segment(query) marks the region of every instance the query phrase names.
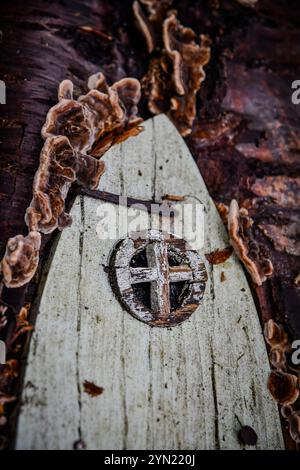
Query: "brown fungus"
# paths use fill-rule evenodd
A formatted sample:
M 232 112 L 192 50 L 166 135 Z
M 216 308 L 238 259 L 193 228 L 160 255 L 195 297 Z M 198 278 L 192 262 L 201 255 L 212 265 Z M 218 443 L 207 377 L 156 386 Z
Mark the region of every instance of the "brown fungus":
M 275 370 L 270 373 L 268 381 L 268 388 L 272 396 L 276 402 L 282 405 L 287 405 L 292 404 L 299 398 L 298 380 L 296 376 L 279 370 Z
M 105 168 L 104 163 L 95 158 L 100 156 L 113 145 L 141 132 L 142 119 L 137 116 L 137 107 L 141 94 L 138 79 L 124 78 L 109 87 L 103 74 L 99 73 L 90 77 L 88 84 L 89 92 L 75 100 L 73 96 L 73 83 L 69 80 L 62 81 L 58 90 L 58 103 L 49 110 L 42 132 L 45 142 L 40 155 L 40 164 L 35 176 L 33 186 L 33 196 L 30 206 L 26 211 L 25 220 L 30 232 L 26 238 L 20 235 L 8 241 L 5 256 L 1 262 L 2 276 L 6 287 L 18 287 L 30 281 L 36 271 L 41 238 L 38 232 L 50 233 L 57 228 L 61 230 L 72 223 L 72 217 L 65 212 L 65 200 L 70 186 L 74 182 L 92 189 L 96 189 Z M 1 317 L 1 327 L 6 320 Z
M 165 71 L 171 66 L 171 72 L 172 86 L 174 90 L 170 99 L 170 105 L 169 116 L 177 126 L 182 136 L 188 135 L 191 131 L 196 114 L 196 95 L 200 88 L 201 84 L 205 78 L 205 73 L 203 67 L 210 61 L 210 41 L 206 35 L 200 35 L 200 45 L 195 42 L 196 34 L 189 28 L 185 28 L 180 24 L 175 15 L 171 15 L 164 23 L 163 35 L 164 39 L 165 51 L 162 58 L 162 66 Z
M 289 431 L 292 438 L 295 442 L 299 444 L 300 442 L 300 416 L 299 412 L 294 412 L 287 418 Z
M 125 140 L 130 136 L 134 136 L 140 133 L 142 129 L 141 125 L 142 119 L 137 116 L 137 105 L 141 97 L 140 84 L 137 79 L 129 78 L 124 78 L 115 83 L 109 88 L 106 84 L 99 75 L 95 84 L 98 88 L 107 89 L 106 94 L 97 90 L 92 90 L 84 97 L 80 97 L 79 100 L 92 109 L 96 117 L 97 132 L 91 153 L 93 156 L 100 157 L 114 144 L 119 143 Z
M 29 282 L 35 274 L 38 265 L 39 257 L 39 251 L 41 243 L 41 236 L 37 231 L 32 231 L 25 237 L 22 235 L 18 235 L 8 240 L 5 254 L 1 262 L 1 269 L 5 286 L 11 288 L 17 288 Z
M 251 276 L 254 283 L 260 286 L 273 272 L 273 266 L 271 260 L 266 258 L 259 253 L 259 248 L 254 241 L 250 239 L 249 232 L 253 223 L 252 219 L 248 215 L 248 211 L 242 207 L 240 210 L 236 200 L 232 200 L 230 204 L 228 216 L 228 229 L 231 243 L 237 255 Z M 250 241 L 256 249 L 255 252 L 252 247 L 252 251 L 255 255 L 255 259 L 250 258 Z
M 6 404 L 14 402 L 16 399 L 16 397 L 14 396 L 9 395 L 4 393 L 0 391 L 0 406 L 4 406 Z
M 282 417 L 286 419 L 290 435 L 296 443 L 300 443 L 300 426 L 299 411 L 295 411 L 293 406 L 297 406 L 297 402 L 300 392 L 300 371 L 294 368 L 290 363 L 288 359 L 291 348 L 288 336 L 284 329 L 283 325 L 279 325 L 270 319 L 265 325 L 264 330 L 264 335 L 267 342 L 271 348 L 269 352 L 270 363 L 276 369 L 271 371 L 268 382 L 268 388 L 272 396 L 277 403 L 282 405 L 280 410 Z
M 140 0 L 140 1 L 147 9 L 148 13 L 149 21 L 154 22 L 160 22 L 161 20 L 166 14 L 171 6 L 173 2 L 173 0 Z
M 282 325 L 279 325 L 276 323 L 271 319 L 269 321 L 265 323 L 264 330 L 264 335 L 267 343 L 272 347 L 276 347 L 280 346 L 284 348 L 288 345 L 288 336 L 284 329 Z
M 101 72 L 97 72 L 89 77 L 88 80 L 87 85 L 89 90 L 91 90 L 95 89 L 99 91 L 107 93 L 108 91 L 108 87 L 104 74 Z
M 59 103 L 50 109 L 42 133 L 43 137 L 47 139 L 41 153 L 40 164 L 34 180 L 33 191 L 33 199 L 26 215 L 26 221 L 31 230 L 38 230 L 48 234 L 57 228 L 62 229 L 71 224 L 71 218 L 64 210 L 65 199 L 71 184 L 76 181 L 82 185 L 93 189 L 98 186 L 100 178 L 104 171 L 104 163 L 93 157 L 101 157 L 112 145 L 140 132 L 142 119 L 137 116 L 137 107 L 140 97 L 140 84 L 136 79 L 124 78 L 109 87 L 102 72 L 90 77 L 88 81 L 89 92 L 75 100 L 73 98 L 73 83 L 66 79 L 60 84 L 58 93 Z
M 171 118 L 177 125 L 182 135 L 185 136 L 190 133 L 196 114 L 196 94 L 205 78 L 205 73 L 203 67 L 210 61 L 210 41 L 208 37 L 204 35 L 200 35 L 200 44 L 195 43 L 196 35 L 193 30 L 182 26 L 174 14 L 172 14 L 164 21 L 163 30 L 163 41 L 165 49 L 162 56 L 162 66 L 164 70 L 171 69 L 171 76 L 174 93 L 170 100 L 170 109 L 169 113 Z
M 30 206 L 27 210 L 25 219 L 27 224 L 31 230 L 38 230 L 44 233 L 50 233 L 57 228 L 62 229 L 71 224 L 72 220 L 70 216 L 65 213 L 65 199 L 71 183 L 77 180 L 79 184 L 92 188 L 98 187 L 100 177 L 104 171 L 105 166 L 103 162 L 97 160 L 91 156 L 77 153 L 72 147 L 68 138 L 63 136 L 49 137 L 45 143 L 40 155 L 40 164 L 35 176 L 33 186 L 33 197 Z
M 72 100 L 73 98 L 73 94 L 74 88 L 73 83 L 69 80 L 63 80 L 60 84 L 58 90 L 58 100 L 60 101 L 63 99 L 67 99 Z
M 155 48 L 161 43 L 161 34 L 162 24 L 173 2 L 173 0 L 141 0 L 133 2 L 133 11 L 137 26 L 143 35 L 146 42 L 149 54 L 151 54 Z
M 29 207 L 26 212 L 25 220 L 30 230 L 38 230 L 44 233 L 49 233 L 56 229 L 57 227 L 61 229 L 72 222 L 71 217 L 64 213 L 64 201 L 71 183 L 76 180 L 76 155 L 67 137 L 60 136 L 58 137 L 51 137 L 47 139 L 43 147 L 40 158 L 40 164 L 35 176 L 33 184 L 33 198 Z
M 298 288 L 300 285 L 300 273 L 298 273 L 296 277 L 295 277 L 293 282 L 295 286 L 296 285 Z
M 105 170 L 105 164 L 104 162 L 93 157 L 88 155 L 77 154 L 77 168 L 76 177 L 77 183 L 86 188 L 95 189 L 98 187 L 100 179 L 103 174 Z
M 136 25 L 143 35 L 147 45 L 148 52 L 151 54 L 153 51 L 155 46 L 154 37 L 150 22 L 144 13 L 140 4 L 138 1 L 134 1 L 133 4 L 133 11 L 136 22 Z
M 200 44 L 196 39 L 196 35 L 192 29 L 182 26 L 176 16 L 175 11 L 170 11 L 165 19 L 161 21 L 161 31 L 160 50 L 151 60 L 147 74 L 143 78 L 142 83 L 148 98 L 148 105 L 149 109 L 153 114 L 166 113 L 177 127 L 182 136 L 187 136 L 191 131 L 196 114 L 196 95 L 205 77 L 204 66 L 210 61 L 210 41 L 208 37 L 204 35 L 200 35 Z M 151 45 L 150 49 L 155 46 Z M 152 37 L 150 33 L 148 37 Z M 149 47 L 149 39 L 147 42 Z
M 94 140 L 96 130 L 93 125 L 93 116 L 90 110 L 77 101 L 73 99 L 73 84 L 69 80 L 65 80 L 59 85 L 58 96 L 59 102 L 49 110 L 46 120 L 41 132 L 43 138 L 45 139 L 56 136 L 66 136 L 69 140 L 74 149 L 84 152 L 90 149 Z
M 216 202 L 216 207 L 223 222 L 223 223 L 227 225 L 228 223 L 228 219 L 229 207 L 225 204 L 221 202 Z
M 143 120 L 137 116 L 138 110 L 137 106 L 141 96 L 140 84 L 138 80 L 131 78 L 123 78 L 111 86 L 112 90 L 116 91 L 118 97 L 124 112 L 124 118 L 125 124 L 136 125 L 140 124 Z
M 124 78 L 109 87 L 102 73 L 91 76 L 88 82 L 90 90 L 86 95 L 81 96 L 74 101 L 70 84 L 65 81 L 61 83 L 58 94 L 60 101 L 49 110 L 45 123 L 42 129 L 42 135 L 44 139 L 53 136 L 67 136 L 74 150 L 84 153 L 90 152 L 94 155 L 101 156 L 112 145 L 121 140 L 121 136 L 124 132 L 126 136 L 135 135 L 141 131 L 140 125 L 143 119 L 137 117 L 137 104 L 140 99 L 140 85 L 138 80 L 131 78 Z M 96 146 L 97 152 L 91 149 Z
M 284 348 L 280 346 L 276 346 L 271 349 L 269 355 L 270 362 L 272 366 L 278 370 L 284 370 L 286 366 L 286 361 L 285 350 Z
M 293 412 L 293 409 L 291 405 L 283 405 L 281 408 L 280 412 L 282 416 L 282 417 L 287 419 Z
M 171 14 L 163 23 L 163 40 L 165 56 L 163 58 L 164 67 L 168 68 L 168 58 L 172 66 L 172 78 L 174 89 L 178 95 L 183 95 L 189 91 L 187 87 L 187 81 L 192 80 L 190 86 L 196 89 L 199 88 L 201 83 L 205 77 L 205 73 L 202 67 L 204 62 L 207 63 L 209 59 L 209 49 L 202 50 L 195 42 L 196 35 L 192 29 L 184 27 L 180 24 L 175 14 Z M 200 67 L 197 71 L 198 60 L 200 58 Z

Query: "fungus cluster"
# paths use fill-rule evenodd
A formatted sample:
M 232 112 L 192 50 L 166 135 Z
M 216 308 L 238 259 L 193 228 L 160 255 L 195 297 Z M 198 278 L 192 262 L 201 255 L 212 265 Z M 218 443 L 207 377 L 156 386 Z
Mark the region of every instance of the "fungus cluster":
M 41 151 L 39 167 L 35 175 L 33 185 L 33 198 L 26 212 L 25 220 L 30 233 L 25 237 L 19 235 L 8 240 L 5 256 L 1 263 L 3 281 L 6 287 L 19 287 L 29 282 L 33 276 L 38 265 L 41 236 L 39 232 L 47 234 L 52 232 L 57 228 L 61 230 L 73 223 L 70 215 L 65 212 L 65 200 L 72 183 L 76 182 L 80 185 L 92 189 L 96 188 L 105 169 L 104 163 L 99 159 L 112 145 L 140 132 L 142 119 L 137 116 L 137 105 L 141 96 L 139 80 L 131 78 L 124 78 L 108 87 L 102 72 L 89 77 L 88 84 L 89 92 L 75 100 L 73 96 L 73 83 L 69 80 L 64 80 L 58 87 L 58 103 L 49 110 L 42 131 L 42 136 L 45 142 Z
M 62 229 L 70 225 L 72 221 L 70 216 L 64 212 L 64 208 L 65 198 L 68 192 L 70 185 L 76 180 L 93 186 L 97 184 L 104 169 L 103 162 L 97 160 L 87 155 L 78 154 L 72 147 L 68 138 L 63 136 L 48 137 L 42 149 L 40 159 L 40 164 L 35 176 L 33 184 L 33 198 L 29 207 L 26 212 L 25 220 L 30 230 L 38 230 L 43 233 L 50 233 L 56 228 Z M 80 178 L 81 172 L 85 172 L 89 178 Z
M 20 375 L 20 364 L 18 360 L 14 359 L 9 359 L 2 367 L 0 377 L 0 428 L 7 423 L 7 419 L 5 415 L 5 407 L 16 400 L 16 397 L 8 393 L 4 393 L 4 390 L 8 390 L 13 380 Z M 23 334 L 33 329 L 33 327 L 28 320 L 28 315 L 30 304 L 26 304 L 19 312 L 16 316 L 15 320 L 16 320 L 13 330 L 7 345 L 14 352 L 19 351 L 21 346 L 21 339 Z M 1 324 L 1 313 L 5 312 L 5 307 L 0 307 L 0 332 L 3 327 Z
M 39 259 L 39 251 L 41 243 L 41 235 L 36 231 L 31 231 L 26 237 L 19 235 L 9 239 L 6 246 L 6 251 L 1 264 L 3 279 L 6 286 L 16 288 L 21 286 L 29 282 L 33 276 L 37 268 Z
M 270 362 L 273 368 L 269 376 L 268 383 L 268 388 L 273 398 L 281 407 L 281 415 L 286 419 L 291 437 L 296 443 L 300 443 L 300 411 L 299 406 L 300 384 L 300 371 L 291 366 L 289 362 L 289 356 L 291 352 L 291 348 L 287 334 L 282 325 L 279 325 L 271 319 L 265 324 L 264 331 L 264 336 L 270 348 L 269 353 Z
M 102 72 L 91 76 L 88 81 L 89 92 L 85 95 L 80 96 L 76 101 L 73 97 L 73 83 L 69 80 L 65 80 L 59 85 L 58 96 L 59 102 L 49 110 L 42 131 L 43 139 L 56 136 L 64 136 L 68 138 L 71 145 L 75 152 L 79 152 L 97 157 L 101 157 L 113 144 L 124 140 L 124 136 L 136 135 L 140 130 L 141 118 L 137 117 L 137 107 L 141 94 L 139 81 L 132 78 L 124 78 L 109 87 Z
M 134 1 L 133 9 L 137 25 L 144 36 L 149 53 L 152 54 L 148 70 L 142 81 L 148 101 L 149 110 L 154 114 L 165 112 L 175 124 L 182 136 L 186 136 L 191 132 L 196 113 L 196 95 L 205 77 L 204 66 L 210 61 L 210 40 L 206 35 L 200 35 L 199 42 L 193 29 L 181 25 L 174 10 L 168 10 L 172 2 L 168 0 L 161 2 L 146 0 Z
M 263 255 L 258 244 L 256 243 L 251 235 L 251 228 L 253 224 L 253 220 L 249 217 L 247 209 L 243 208 L 239 208 L 238 204 L 236 200 L 231 200 L 227 218 L 228 220 L 228 228 L 231 244 L 239 258 L 251 276 L 254 283 L 260 286 L 267 278 L 273 274 L 273 266 L 271 260 Z
M 161 42 L 162 28 L 162 24 L 168 13 L 173 2 L 173 0 L 137 0 L 133 2 L 133 11 L 137 26 L 143 35 L 146 43 L 149 54 L 153 52 L 155 48 L 159 47 Z

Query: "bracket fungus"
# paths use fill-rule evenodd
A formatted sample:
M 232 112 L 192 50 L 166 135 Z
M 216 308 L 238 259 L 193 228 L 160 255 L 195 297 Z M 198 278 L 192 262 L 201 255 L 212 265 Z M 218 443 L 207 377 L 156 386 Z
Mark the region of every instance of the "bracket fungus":
M 141 32 L 144 36 L 147 46 L 150 55 L 158 45 L 160 41 L 161 35 L 161 30 L 163 21 L 167 14 L 167 13 L 173 2 L 173 0 L 142 0 L 138 1 L 133 1 L 133 11 L 137 26 Z M 146 12 L 144 12 L 143 7 L 145 6 Z
M 97 186 L 100 178 L 104 171 L 104 163 L 88 155 L 83 155 L 76 152 L 72 147 L 68 138 L 63 136 L 49 137 L 46 141 L 41 152 L 40 160 L 40 164 L 35 176 L 33 186 L 33 197 L 30 206 L 27 210 L 25 219 L 30 230 L 38 230 L 44 233 L 50 233 L 57 228 L 62 229 L 69 225 L 72 221 L 70 216 L 64 212 L 65 199 L 71 183 L 77 180 L 79 183 L 93 188 Z
M 1 269 L 3 277 L 3 281 L 6 287 L 17 288 L 29 282 L 35 274 L 39 259 L 39 251 L 41 243 L 41 235 L 35 231 L 30 233 L 25 237 L 22 235 L 18 235 L 8 240 L 6 248 L 6 251 L 1 263 Z
M 300 443 L 300 412 L 295 412 L 293 411 L 289 417 L 287 419 L 289 431 L 291 436 L 294 441 L 298 444 Z
M 190 133 L 196 114 L 196 94 L 205 78 L 204 66 L 210 61 L 210 41 L 208 37 L 204 35 L 200 35 L 200 44 L 195 43 L 196 35 L 192 29 L 184 27 L 180 24 L 174 13 L 172 14 L 164 21 L 163 28 L 163 38 L 164 50 L 162 55 L 161 66 L 164 71 L 170 70 L 172 90 L 172 95 L 170 99 L 170 109 L 169 114 L 173 121 L 177 124 L 182 135 L 185 136 Z
M 260 286 L 267 278 L 273 274 L 273 266 L 271 260 L 263 256 L 260 252 L 259 246 L 253 241 L 249 235 L 253 221 L 249 216 L 247 209 L 243 208 L 240 209 L 236 200 L 232 200 L 230 204 L 228 215 L 228 229 L 231 243 L 237 255 L 251 276 L 254 283 Z
M 283 325 L 279 325 L 271 319 L 264 325 L 264 334 L 266 341 L 270 347 L 269 356 L 270 362 L 273 367 L 268 380 L 268 388 L 274 400 L 280 405 L 282 405 L 281 412 L 282 416 L 287 420 L 289 432 L 292 438 L 296 443 L 300 443 L 300 415 L 298 410 L 300 391 L 300 370 L 295 369 L 289 362 L 289 354 L 291 351 L 288 335 L 284 329 Z
M 96 138 L 91 153 L 93 156 L 100 157 L 114 144 L 119 143 L 125 140 L 129 137 L 138 135 L 142 130 L 141 124 L 143 120 L 137 114 L 138 112 L 137 105 L 141 97 L 141 93 L 140 84 L 138 80 L 131 78 L 124 78 L 115 83 L 110 87 L 108 87 L 103 76 L 99 79 L 102 74 L 98 74 L 98 85 L 107 90 L 107 95 L 110 103 L 106 109 L 101 108 L 101 101 L 103 97 L 98 102 L 96 98 L 96 107 L 98 114 L 97 120 L 102 120 L 104 125 L 99 127 Z M 91 90 L 87 96 L 90 97 L 94 90 Z M 80 97 L 80 100 L 85 99 Z
M 41 242 L 40 232 L 47 234 L 52 232 L 57 228 L 61 230 L 73 223 L 71 216 L 65 212 L 65 200 L 72 183 L 76 182 L 86 188 L 93 189 L 97 188 L 105 167 L 104 162 L 98 159 L 114 144 L 140 132 L 142 119 L 137 116 L 137 107 L 141 94 L 139 81 L 132 78 L 123 78 L 109 87 L 102 72 L 90 77 L 88 81 L 89 92 L 75 100 L 73 94 L 73 83 L 69 80 L 61 81 L 58 90 L 58 103 L 49 110 L 41 133 L 45 141 L 41 151 L 39 167 L 35 175 L 33 185 L 33 198 L 26 212 L 25 221 L 30 231 L 27 237 L 20 235 L 8 240 L 6 252 L 1 264 L 5 287 L 19 287 L 29 282 L 38 267 L 38 254 Z
M 66 136 L 70 141 L 73 148 L 77 150 L 86 151 L 90 149 L 94 139 L 95 130 L 92 123 L 93 121 L 93 116 L 90 110 L 77 101 L 73 99 L 73 83 L 69 80 L 65 80 L 59 85 L 58 94 L 59 102 L 50 109 L 46 117 L 46 121 L 42 128 L 41 134 L 44 139 L 56 136 Z
M 42 135 L 44 139 L 54 136 L 67 136 L 74 150 L 100 157 L 111 145 L 120 141 L 123 132 L 128 136 L 135 135 L 141 131 L 140 125 L 143 119 L 137 117 L 137 107 L 141 94 L 139 81 L 132 78 L 124 78 L 109 87 L 102 73 L 90 77 L 88 83 L 90 90 L 86 95 L 80 96 L 77 101 L 73 97 L 73 85 L 69 80 L 65 80 L 60 84 L 58 94 L 59 102 L 49 110 L 45 123 L 42 129 Z M 93 146 L 97 146 L 97 152 L 92 151 Z
M 197 41 L 196 33 L 190 28 L 182 26 L 178 19 L 174 10 L 168 10 L 172 2 L 168 1 L 160 2 L 140 0 L 133 3 L 133 10 L 138 26 L 144 35 L 149 53 L 153 53 L 148 70 L 142 81 L 148 100 L 148 107 L 153 114 L 166 113 L 177 127 L 182 136 L 188 135 L 191 131 L 196 114 L 196 95 L 205 77 L 204 66 L 210 61 L 210 41 L 207 35 L 200 35 L 199 41 Z M 147 5 L 148 15 L 144 13 L 140 3 Z
M 289 405 L 294 403 L 299 397 L 298 380 L 296 376 L 279 370 L 274 370 L 276 371 L 271 371 L 268 381 L 268 387 L 271 394 L 274 399 L 278 403 L 282 405 Z
M 67 137 L 49 137 L 46 141 L 41 152 L 40 160 L 40 164 L 35 176 L 33 184 L 33 198 L 29 207 L 26 212 L 25 220 L 30 230 L 38 230 L 44 233 L 50 233 L 57 227 L 62 228 L 71 223 L 71 219 L 64 215 L 64 201 L 71 183 L 76 180 L 75 157 L 75 153 Z
M 285 348 L 288 344 L 288 336 L 284 329 L 282 325 L 279 325 L 276 323 L 271 319 L 265 323 L 264 328 L 264 334 L 266 342 L 270 345 L 271 349 L 273 347 L 280 347 Z
M 289 349 L 289 342 L 287 333 L 285 331 L 283 326 L 276 323 L 271 319 L 264 324 L 264 336 L 267 343 L 270 347 L 269 357 L 271 365 L 279 370 L 286 370 L 286 354 Z

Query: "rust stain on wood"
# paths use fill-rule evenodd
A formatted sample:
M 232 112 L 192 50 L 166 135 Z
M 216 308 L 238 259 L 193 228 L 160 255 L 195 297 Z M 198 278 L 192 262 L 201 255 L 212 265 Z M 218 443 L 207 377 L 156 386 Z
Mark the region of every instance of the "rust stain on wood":
M 96 385 L 92 382 L 85 380 L 83 384 L 84 388 L 84 392 L 88 394 L 92 397 L 95 397 L 100 395 L 103 393 L 104 389 L 103 387 L 100 387 Z
M 205 254 L 206 259 L 208 260 L 210 264 L 220 264 L 225 262 L 231 255 L 233 251 L 232 247 L 225 247 L 227 248 L 221 250 L 217 250 L 207 254 Z

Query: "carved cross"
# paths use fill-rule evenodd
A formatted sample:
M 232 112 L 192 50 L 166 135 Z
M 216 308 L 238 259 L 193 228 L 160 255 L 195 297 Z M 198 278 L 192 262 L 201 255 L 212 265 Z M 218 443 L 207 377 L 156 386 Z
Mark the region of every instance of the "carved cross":
M 186 241 L 173 235 L 151 229 L 144 232 L 135 232 L 118 243 L 111 256 L 110 263 L 110 279 L 112 287 L 120 301 L 133 316 L 152 326 L 166 327 L 180 324 L 196 310 L 203 296 L 207 279 L 205 266 L 197 252 L 190 247 Z M 170 296 L 170 283 L 183 282 L 189 282 L 189 287 L 186 291 L 180 306 L 171 311 Z M 140 301 L 133 286 L 142 283 L 150 283 L 150 308 Z M 147 267 L 130 267 L 131 261 L 135 254 L 145 250 L 147 261 Z M 181 260 L 179 265 L 173 266 L 169 265 L 168 248 L 176 254 L 176 260 Z
M 146 246 L 146 252 L 148 264 L 148 267 L 132 268 L 130 269 L 131 275 L 131 282 L 134 284 L 149 282 L 151 283 L 151 307 L 157 314 L 159 318 L 164 319 L 169 316 L 171 308 L 170 303 L 170 283 L 173 282 L 191 281 L 193 278 L 193 274 L 191 269 L 188 265 L 174 266 L 169 266 L 167 244 L 162 240 L 160 241 L 155 241 Z

